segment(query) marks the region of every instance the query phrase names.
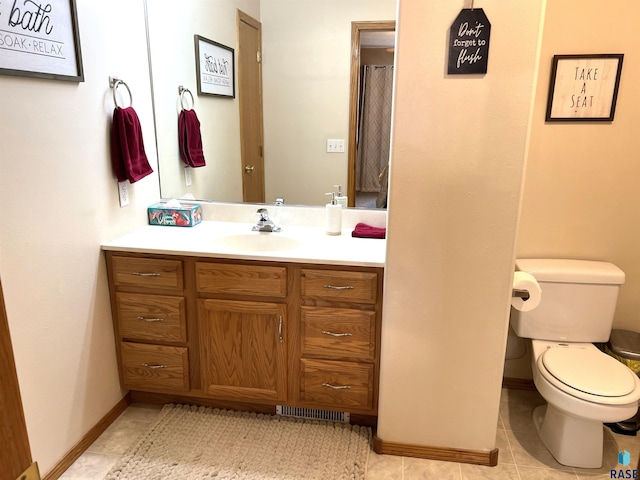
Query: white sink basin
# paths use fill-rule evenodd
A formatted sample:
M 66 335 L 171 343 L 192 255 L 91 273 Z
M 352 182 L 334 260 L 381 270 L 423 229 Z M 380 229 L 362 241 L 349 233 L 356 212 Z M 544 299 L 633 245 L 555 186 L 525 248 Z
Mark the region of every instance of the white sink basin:
M 258 252 L 265 251 L 283 251 L 298 249 L 302 244 L 298 239 L 280 235 L 276 233 L 262 233 L 256 232 L 252 233 L 225 236 L 214 239 L 214 246 L 226 250 Z

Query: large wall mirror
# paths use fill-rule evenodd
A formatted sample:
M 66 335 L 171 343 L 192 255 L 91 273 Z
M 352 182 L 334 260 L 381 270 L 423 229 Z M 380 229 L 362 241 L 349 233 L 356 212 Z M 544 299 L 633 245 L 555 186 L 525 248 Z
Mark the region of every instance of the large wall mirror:
M 193 35 L 199 35 L 234 50 L 236 61 L 235 82 L 238 89 L 237 60 L 242 45 L 238 45 L 238 10 L 261 23 L 261 61 L 264 143 L 264 202 L 271 203 L 281 196 L 290 205 L 324 205 L 327 201 L 326 192 L 334 191 L 339 184 L 347 193 L 349 180 L 350 79 L 352 50 L 352 22 L 392 21 L 396 14 L 396 0 L 328 0 L 316 1 L 284 0 L 188 0 L 179 4 L 166 0 L 154 0 L 145 2 L 156 129 L 161 194 L 163 198 L 191 198 L 210 201 L 243 202 L 243 169 L 242 161 L 239 98 L 198 95 Z M 185 170 L 185 165 L 180 158 L 178 142 L 178 115 L 184 107 L 194 109 L 200 122 L 206 166 Z M 350 198 L 350 206 L 381 207 L 375 188 L 375 182 L 384 183 L 384 170 L 389 153 L 358 181 L 374 183 L 357 187 L 366 193 L 357 201 Z M 360 39 L 361 48 L 375 48 L 383 56 L 372 60 L 378 71 L 391 70 L 393 62 L 393 33 L 384 38 L 371 32 Z M 327 153 L 327 139 L 344 140 L 344 152 Z M 185 100 L 179 93 L 180 86 L 194 94 Z

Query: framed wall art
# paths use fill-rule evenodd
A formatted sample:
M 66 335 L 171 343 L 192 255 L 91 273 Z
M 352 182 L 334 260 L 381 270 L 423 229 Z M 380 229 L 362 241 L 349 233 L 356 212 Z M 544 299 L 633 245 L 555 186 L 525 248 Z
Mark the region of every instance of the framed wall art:
M 601 54 L 599 55 L 554 55 L 553 60 L 545 121 L 612 121 L 614 117 L 624 54 Z
M 84 78 L 75 0 L 49 0 L 45 3 L 29 1 L 0 2 L 0 74 L 82 82 Z
M 196 63 L 197 83 L 198 94 L 214 95 L 226 97 L 235 98 L 234 57 L 234 50 L 231 48 L 198 35 L 194 35 Z

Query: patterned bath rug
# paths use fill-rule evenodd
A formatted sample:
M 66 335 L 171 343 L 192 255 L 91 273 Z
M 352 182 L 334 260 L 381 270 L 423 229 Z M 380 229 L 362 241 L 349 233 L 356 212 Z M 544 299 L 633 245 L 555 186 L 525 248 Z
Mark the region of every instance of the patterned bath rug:
M 205 407 L 172 404 L 164 406 L 157 420 L 119 460 L 106 476 L 104 480 L 186 480 L 190 479 L 217 480 L 361 480 L 365 478 L 372 432 L 370 428 L 341 423 L 217 409 Z

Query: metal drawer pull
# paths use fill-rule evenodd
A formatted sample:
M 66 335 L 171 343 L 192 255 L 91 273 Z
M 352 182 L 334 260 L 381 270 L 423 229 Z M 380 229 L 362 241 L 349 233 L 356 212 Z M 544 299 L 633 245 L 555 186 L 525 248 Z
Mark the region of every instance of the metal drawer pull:
M 157 277 L 162 275 L 160 273 L 150 272 L 152 273 L 137 272 L 133 272 L 133 275 L 143 277 Z
M 354 289 L 355 287 L 350 285 L 344 286 L 336 286 L 328 284 L 324 285 L 324 289 L 325 288 L 337 290 L 345 290 Z
M 142 316 L 138 316 L 137 319 L 143 321 L 151 323 L 154 322 L 161 322 L 165 320 L 162 318 L 147 318 Z
M 352 336 L 352 334 L 350 333 L 335 333 L 328 331 L 322 331 L 323 334 L 335 337 L 341 337 Z
M 283 341 L 282 329 L 283 325 L 283 318 L 280 314 L 279 319 L 278 331 L 279 337 L 279 341 L 282 345 Z
M 351 389 L 351 385 L 335 386 L 328 383 L 324 383 L 321 385 L 335 390 L 350 389 Z
M 161 364 L 159 365 L 153 365 L 145 363 L 142 363 L 141 365 L 148 368 L 153 369 L 157 369 L 168 368 L 168 366 L 166 365 Z

